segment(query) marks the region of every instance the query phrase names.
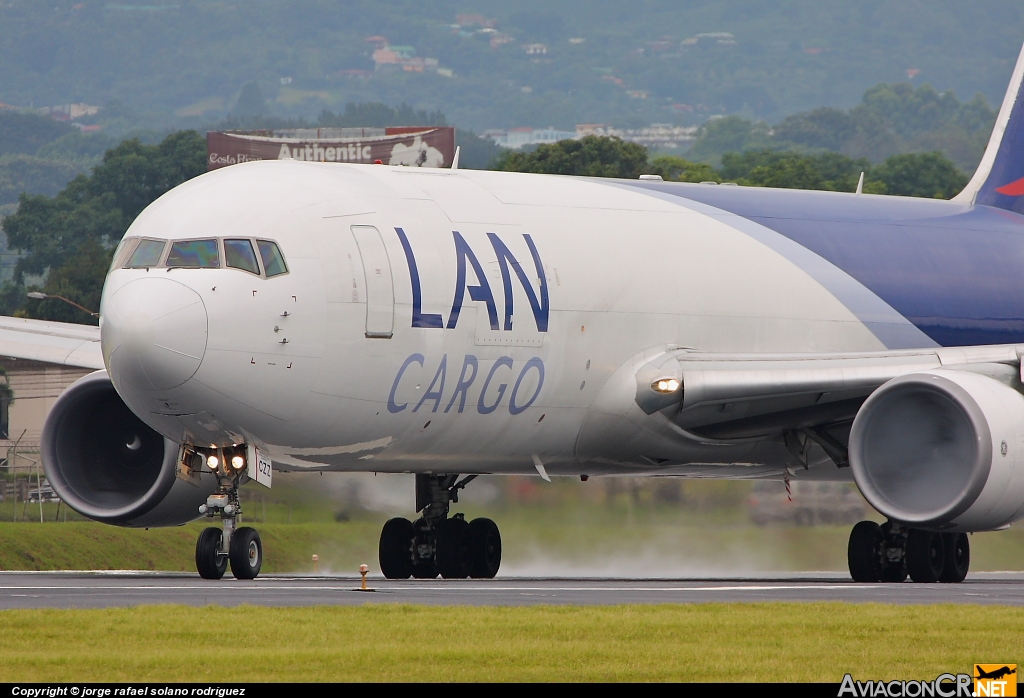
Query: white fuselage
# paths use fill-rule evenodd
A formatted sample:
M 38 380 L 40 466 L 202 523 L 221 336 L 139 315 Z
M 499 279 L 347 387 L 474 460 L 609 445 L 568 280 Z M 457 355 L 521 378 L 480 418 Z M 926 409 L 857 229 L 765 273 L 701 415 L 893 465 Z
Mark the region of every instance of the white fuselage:
M 269 452 L 277 469 L 531 473 L 539 459 L 551 474 L 661 472 L 643 457 L 603 457 L 601 439 L 580 435 L 614 372 L 680 346 L 707 352 L 767 353 L 872 351 L 886 348 L 869 328 L 829 290 L 772 246 L 734 225 L 735 217 L 598 180 L 512 173 L 289 162 L 261 162 L 225 168 L 197 178 L 167 193 L 143 212 L 128 231 L 127 238 L 181 239 L 246 237 L 277 241 L 290 271 L 270 279 L 233 268 L 113 269 L 106 282 L 101 309 L 104 358 L 115 387 L 132 410 L 167 438 L 206 447 L 252 442 Z M 689 455 L 670 463 L 670 474 L 770 475 L 780 468 L 757 444 L 722 445 L 695 441 Z

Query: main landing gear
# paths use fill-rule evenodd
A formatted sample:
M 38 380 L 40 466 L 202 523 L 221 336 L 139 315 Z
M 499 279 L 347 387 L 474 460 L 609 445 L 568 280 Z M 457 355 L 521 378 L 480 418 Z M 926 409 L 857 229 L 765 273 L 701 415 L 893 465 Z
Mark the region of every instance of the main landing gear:
M 423 515 L 414 522 L 401 518 L 393 518 L 386 522 L 382 531 L 379 546 L 379 564 L 382 572 L 387 579 L 434 578 L 439 574 L 445 578 L 493 578 L 499 569 L 501 557 L 501 541 L 498 527 L 491 519 L 480 518 L 467 522 L 461 513 L 448 518 L 449 502 L 458 502 L 457 492 L 478 476 L 470 475 L 459 481 L 457 474 L 416 474 L 416 511 Z
M 892 521 L 879 525 L 870 521 L 860 521 L 852 530 L 848 546 L 848 562 L 851 575 L 856 582 L 903 582 L 908 576 L 916 583 L 960 583 L 966 578 L 970 563 L 970 544 L 966 533 L 941 533 L 910 528 Z
M 218 489 L 199 510 L 209 519 L 221 518 L 222 529 L 212 526 L 203 530 L 197 541 L 195 557 L 197 571 L 203 579 L 222 579 L 229 565 L 235 578 L 247 580 L 256 578 L 260 571 L 263 559 L 262 543 L 258 532 L 250 527 L 237 527 L 242 513 L 238 492 L 244 476 L 245 460 L 245 448 L 222 449 L 194 455 L 218 478 Z

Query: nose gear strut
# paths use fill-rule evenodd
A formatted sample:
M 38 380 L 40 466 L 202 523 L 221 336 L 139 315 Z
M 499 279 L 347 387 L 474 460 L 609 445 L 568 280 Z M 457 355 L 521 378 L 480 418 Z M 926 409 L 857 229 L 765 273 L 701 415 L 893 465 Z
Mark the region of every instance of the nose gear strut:
M 196 544 L 196 567 L 201 577 L 207 579 L 219 579 L 223 577 L 230 561 L 232 573 L 237 579 L 254 579 L 261 569 L 263 556 L 261 539 L 257 531 L 250 527 L 238 527 L 243 512 L 238 494 L 239 488 L 248 479 L 245 446 L 239 446 L 234 448 L 197 450 L 192 456 L 194 471 L 205 466 L 218 480 L 218 488 L 198 510 L 209 519 L 221 518 L 222 529 L 212 526 L 203 530 Z

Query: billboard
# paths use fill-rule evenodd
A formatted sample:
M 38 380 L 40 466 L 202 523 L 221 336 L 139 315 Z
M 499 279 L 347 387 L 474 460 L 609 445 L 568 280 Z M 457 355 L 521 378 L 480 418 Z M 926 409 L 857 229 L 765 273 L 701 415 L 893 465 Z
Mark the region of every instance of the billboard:
M 250 161 L 287 159 L 322 162 L 343 162 L 372 164 L 379 160 L 384 164 L 425 167 L 447 167 L 451 165 L 455 150 L 455 129 L 451 127 L 390 127 L 386 128 L 336 128 L 286 129 L 271 131 L 231 131 L 207 133 L 207 170 Z

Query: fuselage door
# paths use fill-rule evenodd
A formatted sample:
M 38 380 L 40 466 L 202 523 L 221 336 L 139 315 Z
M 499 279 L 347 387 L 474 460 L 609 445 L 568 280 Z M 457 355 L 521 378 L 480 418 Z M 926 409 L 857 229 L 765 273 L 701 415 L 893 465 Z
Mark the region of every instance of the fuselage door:
M 365 335 L 369 338 L 391 338 L 393 334 L 394 312 L 394 293 L 391 268 L 387 252 L 378 230 L 373 226 L 353 225 L 351 229 L 359 250 L 365 277 L 366 301 L 366 322 Z

